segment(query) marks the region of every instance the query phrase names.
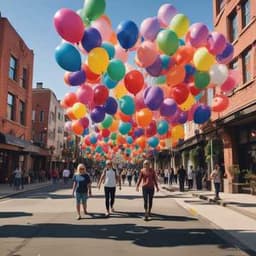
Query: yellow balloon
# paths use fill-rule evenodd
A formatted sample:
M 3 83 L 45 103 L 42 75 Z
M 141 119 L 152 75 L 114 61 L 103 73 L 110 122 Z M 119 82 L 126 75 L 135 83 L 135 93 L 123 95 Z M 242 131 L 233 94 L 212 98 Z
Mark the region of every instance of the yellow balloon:
M 174 126 L 172 129 L 172 138 L 175 140 L 183 139 L 184 137 L 184 129 L 182 125 L 176 125 L 178 126 Z
M 109 132 L 113 132 L 117 131 L 117 130 L 119 126 L 119 120 L 115 119 L 113 119 L 113 121 L 111 125 L 108 129 L 111 131 Z
M 203 47 L 198 49 L 197 49 L 195 53 L 194 54 L 193 61 L 195 66 L 197 70 L 202 71 L 209 71 L 209 70 L 215 62 L 215 57 L 211 54 L 208 51 L 205 47 Z
M 88 66 L 93 73 L 98 74 L 103 74 L 107 69 L 109 62 L 109 56 L 107 52 L 104 48 L 98 47 L 96 47 L 89 52 L 88 57 Z
M 187 111 L 192 107 L 196 100 L 195 99 L 193 95 L 191 94 L 189 94 L 189 95 L 185 102 L 183 102 L 180 106 L 179 104 L 179 108 L 183 111 Z
M 188 30 L 190 23 L 188 17 L 183 14 L 176 14 L 172 19 L 170 23 L 169 28 L 176 33 L 178 37 L 183 37 L 186 33 Z
M 83 104 L 79 102 L 75 103 L 72 107 L 72 111 L 74 115 L 77 119 L 83 118 L 86 114 L 87 113 L 86 106 Z
M 119 99 L 128 94 L 129 93 L 126 88 L 124 84 L 120 83 L 115 87 L 114 92 L 114 94 L 117 99 Z

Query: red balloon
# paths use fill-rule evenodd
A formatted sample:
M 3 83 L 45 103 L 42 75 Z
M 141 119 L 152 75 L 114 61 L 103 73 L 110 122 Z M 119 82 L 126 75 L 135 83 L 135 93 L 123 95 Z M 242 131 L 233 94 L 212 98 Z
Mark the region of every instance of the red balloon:
M 101 76 L 92 72 L 89 68 L 87 64 L 83 64 L 83 70 L 85 71 L 86 75 L 86 79 L 88 83 L 93 83 L 91 84 L 99 83 Z
M 181 104 L 185 102 L 189 95 L 189 90 L 186 84 L 182 83 L 181 84 L 171 87 L 170 94 L 171 97 L 175 100 L 177 104 Z
M 196 88 L 194 82 L 190 82 L 192 83 L 188 83 L 188 86 L 191 94 L 194 96 L 198 95 L 201 91 L 200 89 Z
M 109 92 L 106 86 L 102 85 L 98 85 L 94 87 L 94 101 L 95 105 L 103 105 L 106 101 L 109 95 Z
M 125 86 L 129 92 L 135 95 L 143 88 L 144 84 L 144 78 L 142 74 L 137 70 L 132 70 L 126 74 L 124 78 L 124 82 Z
M 65 94 L 63 101 L 64 105 L 68 107 L 72 107 L 74 104 L 75 103 L 78 101 L 76 94 L 72 92 Z
M 109 137 L 110 133 L 111 132 L 107 129 L 103 129 L 101 132 L 102 137 L 104 138 Z
M 156 121 L 154 120 L 152 120 L 148 127 L 147 127 L 145 131 L 146 137 L 150 137 L 154 136 L 157 132 L 157 128 Z
M 212 111 L 217 112 L 221 112 L 223 111 L 228 107 L 229 103 L 229 98 L 227 96 L 223 95 L 215 95 L 214 99 L 213 97 L 212 106 Z

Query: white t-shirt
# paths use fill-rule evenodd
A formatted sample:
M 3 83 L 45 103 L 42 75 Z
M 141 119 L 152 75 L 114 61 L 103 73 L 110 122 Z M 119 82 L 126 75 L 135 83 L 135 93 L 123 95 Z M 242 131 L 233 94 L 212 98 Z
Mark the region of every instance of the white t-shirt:
M 170 170 L 166 169 L 164 171 L 164 177 L 168 178 L 169 176 L 169 171 Z
M 106 170 L 105 173 L 105 181 L 104 186 L 107 187 L 116 187 L 116 175 L 117 175 L 115 171 L 112 169 L 108 169 L 110 170 Z
M 67 179 L 70 175 L 70 170 L 66 169 L 63 170 L 63 175 L 62 173 L 63 177 L 67 177 Z

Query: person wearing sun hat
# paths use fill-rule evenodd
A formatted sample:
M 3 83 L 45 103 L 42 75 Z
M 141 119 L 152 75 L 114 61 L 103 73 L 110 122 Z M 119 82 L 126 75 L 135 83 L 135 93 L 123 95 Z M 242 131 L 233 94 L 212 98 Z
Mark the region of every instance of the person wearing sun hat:
M 106 217 L 108 217 L 110 213 L 110 208 L 111 206 L 111 211 L 114 212 L 114 208 L 115 196 L 117 182 L 119 185 L 119 189 L 121 189 L 121 181 L 116 169 L 114 168 L 113 167 L 111 159 L 106 161 L 106 166 L 100 178 L 100 179 L 98 186 L 99 190 L 102 182 L 104 183 L 105 202 L 106 210 Z
M 141 182 L 142 182 L 142 190 L 144 202 L 144 206 L 145 214 L 144 219 L 147 220 L 150 216 L 153 203 L 154 190 L 155 186 L 158 193 L 159 189 L 157 181 L 157 177 L 155 172 L 154 169 L 150 167 L 150 162 L 147 160 L 146 159 L 143 163 L 143 167 L 140 172 L 138 183 L 137 182 L 136 190 L 139 191 L 139 187 Z

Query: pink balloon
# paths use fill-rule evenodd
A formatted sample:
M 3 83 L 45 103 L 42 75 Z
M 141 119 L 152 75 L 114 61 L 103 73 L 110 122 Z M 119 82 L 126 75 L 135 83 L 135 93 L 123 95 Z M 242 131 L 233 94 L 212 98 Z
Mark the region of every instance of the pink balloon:
M 210 34 L 207 40 L 208 40 L 208 47 L 209 52 L 215 55 L 220 54 L 222 53 L 226 46 L 226 39 L 224 35 L 218 32 L 215 32 L 215 31 L 211 33 Z
M 82 103 L 90 106 L 90 104 L 91 104 L 93 100 L 94 94 L 92 87 L 88 85 L 84 85 L 80 86 L 76 92 L 77 97 L 79 102 L 81 102 Z
M 64 130 L 64 131 L 69 132 L 71 131 L 72 122 L 71 121 L 67 121 L 66 123 L 65 121 Z
M 89 119 L 87 117 L 83 117 L 83 118 L 79 120 L 79 121 L 84 128 L 84 129 L 88 128 L 89 124 Z
M 62 8 L 55 13 L 54 18 L 54 24 L 57 31 L 62 38 L 69 42 L 73 43 L 77 43 L 82 39 L 84 32 L 84 26 L 83 22 L 81 18 L 77 13 L 72 10 L 64 8 Z
M 190 26 L 189 31 L 190 35 L 189 33 L 190 38 L 189 39 L 192 46 L 197 48 L 203 46 L 207 45 L 207 41 L 209 33 L 209 31 L 206 25 L 202 23 L 194 23 L 194 24 Z
M 221 86 L 220 89 L 221 87 L 221 91 L 225 92 L 229 92 L 233 90 L 235 88 L 236 84 L 237 84 L 235 79 L 231 76 L 229 74 L 229 76 Z
M 153 64 L 155 61 L 158 55 L 158 53 L 156 49 L 155 44 L 149 41 L 144 41 L 140 46 L 137 51 L 137 58 L 140 63 L 142 67 L 147 67 Z
M 144 108 L 146 108 L 146 105 L 145 105 L 143 96 L 144 92 L 142 89 L 141 91 L 136 94 L 135 99 L 136 111 L 138 111 Z
M 158 13 L 158 15 L 157 16 L 162 27 L 167 27 L 170 23 L 171 19 L 178 13 L 176 9 L 173 5 L 169 4 L 164 4 L 159 8 Z
M 92 22 L 92 27 L 96 28 L 100 33 L 102 38 L 102 41 L 108 41 L 110 38 L 112 34 L 112 30 L 111 25 L 107 22 L 106 21 L 104 18 L 100 17 L 100 18 Z
M 120 46 L 121 45 L 116 45 L 115 48 L 115 57 L 113 58 L 121 60 L 123 63 L 127 62 L 128 58 L 128 51 L 127 51 Z

